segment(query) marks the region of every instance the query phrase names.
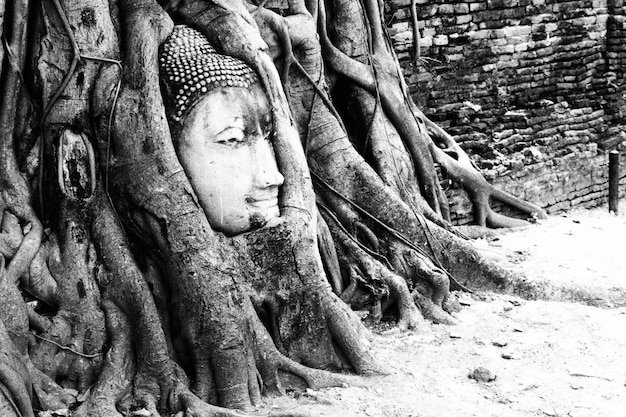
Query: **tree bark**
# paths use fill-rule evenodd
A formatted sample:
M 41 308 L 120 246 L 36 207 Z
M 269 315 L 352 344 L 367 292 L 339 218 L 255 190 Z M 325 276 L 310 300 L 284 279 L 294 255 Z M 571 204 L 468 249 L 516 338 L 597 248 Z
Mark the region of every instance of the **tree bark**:
M 486 201 L 491 196 L 542 215 L 536 208 L 490 187 L 450 137 L 421 114 L 408 95 L 376 1 L 339 0 L 331 4 L 290 0 L 282 14 L 237 0 L 78 0 L 51 0 L 35 7 L 25 0 L 10 5 L 0 0 L 0 30 L 9 45 L 0 50 L 0 272 L 0 383 L 0 414 L 31 417 L 35 406 L 43 409 L 74 408 L 77 416 L 116 417 L 142 407 L 154 415 L 236 416 L 261 404 L 261 396 L 294 388 L 335 386 L 359 381 L 330 371 L 349 370 L 362 376 L 386 371 L 368 351 L 369 332 L 345 302 L 354 303 L 364 293 L 373 321 L 397 307 L 399 328 L 419 329 L 425 318 L 439 323 L 454 323 L 449 292 L 454 285 L 501 287 L 518 283 L 515 276 L 487 260 L 451 226 L 434 162 L 464 183 L 475 200 L 478 224 L 514 225 L 491 211 Z M 159 85 L 158 50 L 177 21 L 197 28 L 222 52 L 242 59 L 257 72 L 269 100 L 273 125 L 272 144 L 284 182 L 280 190 L 280 216 L 261 229 L 230 238 L 213 230 L 176 155 Z M 269 415 L 299 415 L 292 411 L 277 411 Z

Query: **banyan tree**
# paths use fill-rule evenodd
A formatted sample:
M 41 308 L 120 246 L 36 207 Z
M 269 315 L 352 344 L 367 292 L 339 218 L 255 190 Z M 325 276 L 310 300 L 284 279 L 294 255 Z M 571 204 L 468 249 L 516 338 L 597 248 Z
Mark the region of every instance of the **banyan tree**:
M 70 408 L 73 416 L 119 416 L 141 407 L 155 415 L 224 416 L 250 412 L 264 395 L 302 387 L 318 388 L 353 382 L 356 376 L 386 371 L 368 351 L 368 332 L 349 305 L 369 308 L 372 321 L 388 315 L 403 329 L 414 328 L 424 320 L 453 323 L 451 288 L 519 285 L 517 277 L 480 254 L 468 239 L 450 224 L 448 204 L 440 183 L 445 176 L 462 185 L 471 197 L 477 226 L 505 227 L 526 224 L 525 220 L 504 217 L 490 209 L 491 198 L 511 204 L 532 217 L 546 216 L 540 209 L 489 186 L 451 136 L 425 117 L 412 101 L 381 16 L 381 1 L 345 0 L 242 3 L 238 0 L 0 0 L 0 26 L 2 33 L 0 87 L 0 415 L 32 417 L 37 411 Z

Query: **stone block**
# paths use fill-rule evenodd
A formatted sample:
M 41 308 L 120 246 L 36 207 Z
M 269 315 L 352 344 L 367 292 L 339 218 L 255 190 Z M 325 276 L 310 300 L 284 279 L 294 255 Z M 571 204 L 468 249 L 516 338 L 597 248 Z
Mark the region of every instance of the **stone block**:
M 517 6 L 520 2 L 517 0 L 487 0 L 487 7 L 490 9 L 498 9 L 509 8 Z
M 460 3 L 458 2 L 454 4 L 454 12 L 457 14 L 465 14 L 469 13 L 469 4 L 467 3 Z
M 486 10 L 487 6 L 486 3 L 482 2 L 478 3 L 470 3 L 469 6 L 470 12 L 474 12 L 479 11 Z
M 420 42 L 419 40 L 420 47 L 427 48 L 432 46 L 433 44 L 433 37 L 429 36 L 424 37 L 420 38 Z
M 441 15 L 442 14 L 453 14 L 455 13 L 455 9 L 454 4 L 439 4 L 438 6 L 437 13 Z
M 517 53 L 524 52 L 528 50 L 528 46 L 529 44 L 528 42 L 524 42 L 522 43 L 516 44 L 514 48 L 514 52 Z
M 472 15 L 468 14 L 462 14 L 464 15 L 459 15 L 455 17 L 456 23 L 457 25 L 469 23 L 472 21 Z
M 441 46 L 448 45 L 449 42 L 448 37 L 449 36 L 443 35 L 438 35 L 434 37 L 432 41 L 433 45 L 437 46 Z

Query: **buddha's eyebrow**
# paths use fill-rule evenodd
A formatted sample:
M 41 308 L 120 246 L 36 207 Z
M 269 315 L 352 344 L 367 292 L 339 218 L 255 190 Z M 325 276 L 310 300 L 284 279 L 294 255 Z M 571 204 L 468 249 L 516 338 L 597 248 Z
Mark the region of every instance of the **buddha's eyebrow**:
M 208 118 L 205 122 L 205 128 L 213 128 L 219 130 L 218 134 L 226 130 L 231 128 L 235 128 L 244 129 L 244 121 L 243 117 L 239 116 L 231 117 L 233 116 L 227 116 L 217 119 L 209 120 Z
M 217 133 L 212 137 L 213 141 L 219 141 L 233 138 L 239 141 L 243 141 L 246 139 L 246 135 L 244 131 L 238 127 L 230 126 L 225 128 Z

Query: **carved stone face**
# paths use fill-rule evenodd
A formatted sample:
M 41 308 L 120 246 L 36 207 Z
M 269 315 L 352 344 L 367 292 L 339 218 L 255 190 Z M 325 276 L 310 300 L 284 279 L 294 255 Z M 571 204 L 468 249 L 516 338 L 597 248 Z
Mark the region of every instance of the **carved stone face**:
M 272 127 L 268 99 L 258 82 L 248 88 L 232 87 L 221 87 L 212 89 L 192 108 L 184 120 L 178 140 L 177 149 L 179 159 L 207 217 L 212 227 L 228 235 L 235 235 L 261 227 L 271 219 L 279 216 L 278 191 L 284 179 L 278 170 L 270 138 Z

